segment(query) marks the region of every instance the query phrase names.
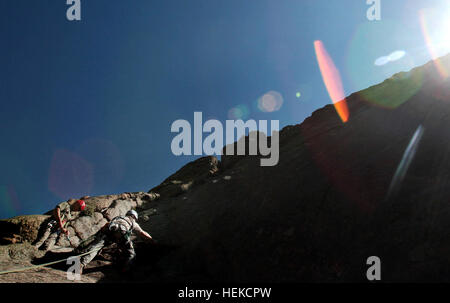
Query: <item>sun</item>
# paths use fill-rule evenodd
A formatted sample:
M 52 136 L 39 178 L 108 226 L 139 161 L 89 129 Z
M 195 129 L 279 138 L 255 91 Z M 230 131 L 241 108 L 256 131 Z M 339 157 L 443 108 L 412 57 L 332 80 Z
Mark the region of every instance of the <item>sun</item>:
M 443 7 L 438 7 L 428 8 L 420 10 L 419 15 L 420 23 L 425 43 L 425 48 L 428 52 L 442 78 L 447 79 L 450 75 L 450 69 L 443 64 L 439 58 L 450 53 L 450 5 L 447 4 Z
M 426 46 L 433 60 L 450 52 L 450 5 L 447 4 L 443 7 L 433 7 L 420 10 L 419 15 L 422 31 L 426 44 Z

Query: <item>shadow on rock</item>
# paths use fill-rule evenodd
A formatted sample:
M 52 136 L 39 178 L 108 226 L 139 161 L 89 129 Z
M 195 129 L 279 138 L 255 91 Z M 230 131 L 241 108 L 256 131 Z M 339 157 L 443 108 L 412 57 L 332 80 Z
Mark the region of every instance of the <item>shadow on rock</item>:
M 105 283 L 110 282 L 160 282 L 164 272 L 164 269 L 158 264 L 160 260 L 178 248 L 177 246 L 158 243 L 135 242 L 136 259 L 132 267 L 127 271 L 122 271 L 123 267 L 122 268 L 123 261 L 120 254 L 115 247 L 109 247 L 104 249 L 101 256 L 96 257 L 93 262 L 95 262 L 101 258 L 112 261 L 112 266 L 108 266 L 108 270 L 104 272 L 104 277 L 98 281 Z M 90 270 L 95 270 L 95 268 L 89 266 Z M 88 269 L 85 270 L 86 274 Z
M 72 263 L 68 265 L 67 262 L 67 258 L 73 256 L 73 252 L 57 252 L 59 253 L 49 251 L 42 257 L 33 259 L 31 263 L 34 265 L 40 265 L 57 261 L 62 261 L 55 264 L 52 264 L 46 267 L 64 271 L 67 271 L 68 268 L 74 264 Z

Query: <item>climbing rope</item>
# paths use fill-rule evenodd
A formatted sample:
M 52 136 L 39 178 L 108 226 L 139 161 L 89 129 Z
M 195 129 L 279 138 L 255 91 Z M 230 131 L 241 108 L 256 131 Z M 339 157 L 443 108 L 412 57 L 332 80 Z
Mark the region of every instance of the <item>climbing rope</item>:
M 0 272 L 0 275 L 11 273 L 26 271 L 31 269 L 35 269 L 59 263 L 66 261 L 69 259 L 80 257 L 87 255 L 93 252 L 101 250 L 101 248 L 98 248 L 82 254 L 76 256 L 72 256 L 61 260 L 51 262 L 37 265 L 32 266 L 19 269 L 15 269 L 11 270 L 3 271 Z

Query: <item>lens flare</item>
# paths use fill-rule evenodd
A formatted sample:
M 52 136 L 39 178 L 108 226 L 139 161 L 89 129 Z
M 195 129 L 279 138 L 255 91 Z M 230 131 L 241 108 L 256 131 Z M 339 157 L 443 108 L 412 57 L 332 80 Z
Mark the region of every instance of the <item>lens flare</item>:
M 426 43 L 427 48 L 436 67 L 441 77 L 444 79 L 448 78 L 450 72 L 444 65 L 439 58 L 442 55 L 444 55 L 443 51 L 450 51 L 450 40 L 446 37 L 438 37 L 438 35 L 433 35 L 432 29 L 436 28 L 440 31 L 448 32 L 448 24 L 437 24 L 431 25 L 429 20 L 438 20 L 444 17 L 440 17 L 438 12 L 434 10 L 428 10 L 422 9 L 419 13 L 419 18 L 423 35 Z
M 257 104 L 258 102 L 258 109 L 263 112 L 274 112 L 280 110 L 282 106 L 284 101 L 282 96 L 279 92 L 273 91 L 269 91 L 258 99 Z
M 6 215 L 7 217 L 11 217 L 16 215 L 20 213 L 21 209 L 21 208 L 17 194 L 13 186 L 1 185 L 0 186 L 0 201 L 1 213 Z
M 393 62 L 399 60 L 405 56 L 406 54 L 406 52 L 402 50 L 397 50 L 399 51 L 395 51 L 388 56 L 390 62 Z
M 399 51 L 396 51 L 387 56 L 383 56 L 379 58 L 375 61 L 375 65 L 378 66 L 382 66 L 390 62 L 393 62 L 399 60 L 405 56 L 406 54 L 406 52 L 401 50 L 397 50 Z
M 314 44 L 316 55 L 323 80 L 328 92 L 330 97 L 339 116 L 344 123 L 348 122 L 349 113 L 345 97 L 341 79 L 339 72 L 333 62 L 331 58 L 327 52 L 322 42 L 323 41 L 315 41 Z
M 405 56 L 406 52 L 404 51 L 395 51 L 388 56 L 384 56 L 379 58 L 375 61 L 375 65 L 382 66 L 380 65 L 384 65 L 390 62 L 393 62 L 398 60 Z
M 50 165 L 48 185 L 50 191 L 61 199 L 65 200 L 72 197 L 81 196 L 89 194 L 92 189 L 94 180 L 93 179 L 93 168 L 91 164 L 77 154 L 66 150 L 57 150 L 54 154 Z
M 406 102 L 419 91 L 423 84 L 424 78 L 423 71 L 419 69 L 416 69 L 411 71 L 398 73 L 383 82 L 379 84 L 359 92 L 358 94 L 365 100 L 380 107 L 387 109 L 394 109 Z
M 296 121 L 306 118 L 305 107 L 312 108 L 314 107 L 314 102 L 309 102 L 314 100 L 314 92 L 313 85 L 309 82 L 303 82 L 301 83 L 293 83 L 289 86 L 287 86 L 285 90 L 289 92 L 284 104 L 284 111 Z
M 120 183 L 123 178 L 125 171 L 125 164 L 120 150 L 116 144 L 112 141 L 100 138 L 90 138 L 85 141 L 76 147 L 75 151 L 77 155 L 81 157 L 91 165 L 93 176 L 92 175 L 95 185 L 94 192 L 107 192 L 109 188 L 116 186 Z
M 356 26 L 355 30 L 348 46 L 348 51 L 346 57 L 346 74 L 349 79 L 349 84 L 352 90 L 360 92 L 358 95 L 363 100 L 373 105 L 389 109 L 395 108 L 409 100 L 422 87 L 423 79 L 420 73 L 411 72 L 400 74 L 401 77 L 392 77 L 402 71 L 412 71 L 417 65 L 416 59 L 422 56 L 417 53 L 425 48 L 410 49 L 406 49 L 406 45 L 411 45 L 411 35 L 418 30 L 408 22 L 402 22 L 401 17 L 395 20 L 384 18 L 377 23 L 369 22 L 364 22 Z M 397 91 L 388 84 L 395 83 L 396 89 L 398 88 L 402 91 Z M 375 85 L 377 90 L 366 89 Z M 377 86 L 378 83 L 382 83 L 388 79 L 383 85 Z M 392 48 L 386 50 L 387 46 Z M 391 64 L 394 60 L 396 64 Z M 406 81 L 409 77 L 410 81 Z
M 424 129 L 422 125 L 420 125 L 415 132 L 408 145 L 398 166 L 390 185 L 386 199 L 388 200 L 392 197 L 400 190 L 401 184 L 412 161 L 413 160 L 424 132 Z
M 390 62 L 390 60 L 388 56 L 384 56 L 379 58 L 375 61 L 374 65 L 375 64 L 377 66 L 382 66 Z
M 247 106 L 243 104 L 242 104 L 232 108 L 228 111 L 228 118 L 232 120 L 237 120 L 241 119 L 244 120 L 248 118 L 249 114 L 249 110 Z

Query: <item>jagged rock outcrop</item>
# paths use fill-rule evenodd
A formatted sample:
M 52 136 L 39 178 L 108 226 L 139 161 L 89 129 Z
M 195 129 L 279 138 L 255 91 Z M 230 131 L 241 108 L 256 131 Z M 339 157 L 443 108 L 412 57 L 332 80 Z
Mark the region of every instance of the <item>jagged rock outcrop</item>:
M 109 195 L 94 197 L 83 197 L 86 202 L 87 207 L 85 212 L 79 213 L 73 212 L 75 219 L 68 224 L 69 236 L 70 241 L 65 237 L 60 237 L 56 244 L 59 246 L 69 246 L 76 247 L 81 241 L 86 239 L 95 233 L 110 220 L 116 216 L 123 215 L 130 209 L 145 208 L 145 204 L 153 201 L 159 198 L 159 194 L 139 192 L 137 193 L 125 193 L 117 195 Z M 3 244 L 7 244 L 25 242 L 33 242 L 43 233 L 48 222 L 52 219 L 51 215 L 30 215 L 28 216 L 21 216 L 5 220 L 0 220 L 0 238 Z M 47 213 L 52 213 L 52 210 Z
M 219 170 L 219 162 L 217 158 L 213 156 L 206 157 L 203 157 L 187 164 L 156 187 L 150 190 L 149 193 L 156 193 L 160 195 L 164 198 L 174 197 L 183 193 L 204 182 L 206 178 L 215 175 Z

